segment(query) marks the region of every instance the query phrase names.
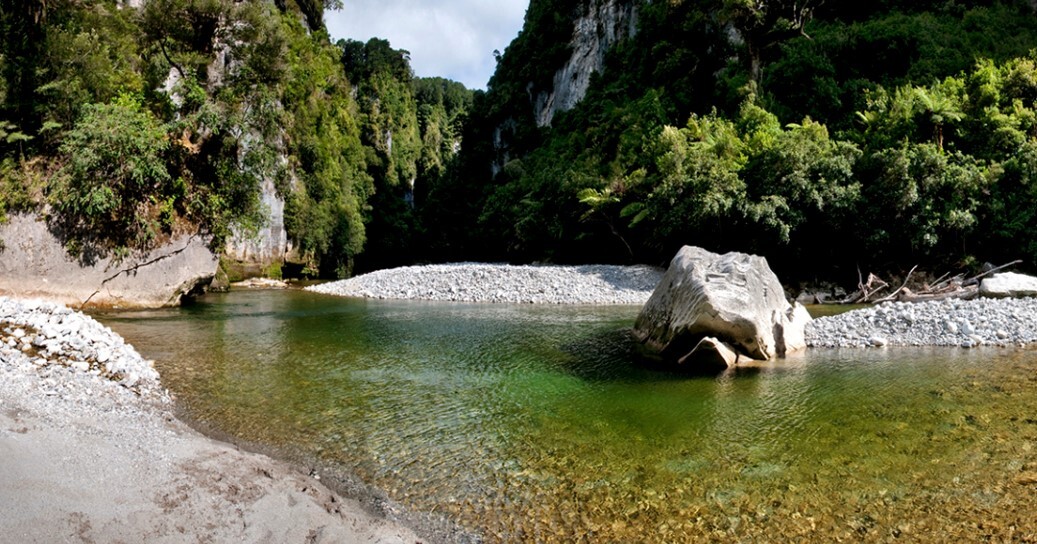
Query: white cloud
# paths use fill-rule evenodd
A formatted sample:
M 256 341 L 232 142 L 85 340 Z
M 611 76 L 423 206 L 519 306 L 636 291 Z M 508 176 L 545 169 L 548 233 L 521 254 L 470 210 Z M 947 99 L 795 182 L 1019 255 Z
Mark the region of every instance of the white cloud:
M 521 28 L 529 0 L 344 0 L 344 10 L 326 12 L 325 20 L 332 39 L 347 38 L 365 42 L 372 37 L 387 39 L 394 48 L 411 52 L 411 65 L 417 75 L 422 77 L 439 76 L 460 81 L 470 88 L 484 88 L 495 67 L 494 50 L 504 50 Z

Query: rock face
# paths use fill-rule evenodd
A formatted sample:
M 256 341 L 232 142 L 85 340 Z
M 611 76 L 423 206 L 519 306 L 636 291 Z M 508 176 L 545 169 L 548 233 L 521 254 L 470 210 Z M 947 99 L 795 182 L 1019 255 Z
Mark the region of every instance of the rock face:
M 1016 298 L 1037 296 L 1037 277 L 1010 272 L 996 274 L 982 281 L 979 290 L 981 296 L 993 298 Z
M 286 254 L 290 249 L 284 224 L 285 201 L 277 194 L 273 181 L 266 177 L 262 183 L 261 199 L 266 214 L 264 226 L 253 235 L 235 231 L 233 236 L 228 240 L 224 256 L 235 264 L 234 279 L 262 276 L 269 270 L 284 263 Z
M 152 308 L 177 305 L 184 295 L 207 285 L 215 276 L 218 260 L 200 236 L 180 236 L 145 255 L 128 257 L 116 263 L 108 257 L 86 264 L 68 254 L 59 238 L 49 230 L 46 224 L 33 215 L 15 215 L 9 217 L 9 223 L 0 226 L 0 238 L 5 244 L 0 256 L 0 295 L 42 298 L 76 307 L 127 308 Z
M 678 252 L 660 283 L 638 316 L 634 332 L 646 346 L 662 354 L 665 359 L 683 364 L 705 359 L 713 362 L 706 366 L 722 366 L 717 361 L 725 361 L 728 367 L 737 363 L 738 358 L 717 349 L 717 343 L 727 344 L 734 353 L 757 360 L 768 360 L 805 348 L 804 327 L 811 319 L 802 305 L 790 305 L 785 298 L 783 288 L 764 258 L 740 253 L 715 254 L 697 247 L 685 246 Z
M 592 74 L 603 69 L 606 52 L 618 42 L 635 35 L 637 31 L 638 11 L 634 2 L 616 0 L 592 0 L 574 24 L 571 57 L 554 75 L 552 88 L 538 93 L 534 101 L 534 113 L 538 126 L 550 126 L 556 113 L 572 109 L 583 99 L 589 87 Z

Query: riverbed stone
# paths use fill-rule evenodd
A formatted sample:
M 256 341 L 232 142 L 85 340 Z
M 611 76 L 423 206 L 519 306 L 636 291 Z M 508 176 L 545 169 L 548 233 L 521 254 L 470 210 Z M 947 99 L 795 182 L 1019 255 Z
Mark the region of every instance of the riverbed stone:
M 705 337 L 686 355 L 677 362 L 683 368 L 698 371 L 719 371 L 736 366 L 742 356 L 728 345 L 715 337 Z
M 140 395 L 160 394 L 159 376 L 151 361 L 145 360 L 117 334 L 88 316 L 78 312 L 73 313 L 64 306 L 36 300 L 24 301 L 0 296 L 0 315 L 12 326 L 8 332 L 0 329 L 0 345 L 20 346 L 22 360 L 39 368 L 40 372 L 52 375 L 69 374 L 68 379 L 90 373 L 99 376 L 102 372 L 91 369 L 92 363 L 101 363 L 100 358 L 106 359 L 104 377 L 118 383 Z M 62 316 L 56 321 L 53 316 Z
M 685 246 L 675 256 L 663 278 L 639 314 L 635 326 L 635 334 L 647 347 L 658 352 L 666 359 L 677 361 L 691 353 L 704 337 L 713 337 L 752 359 L 766 360 L 805 348 L 803 327 L 811 318 L 799 303 L 794 306 L 786 300 L 782 286 L 763 257 L 734 252 L 720 255 L 698 247 Z
M 1037 296 L 1037 277 L 1011 272 L 1003 272 L 984 279 L 981 283 L 979 290 L 980 296 L 995 298 L 1008 298 L 1031 297 Z
M 887 339 L 889 346 L 960 346 L 998 345 L 1002 346 L 1031 344 L 1037 341 L 1037 298 L 979 298 L 971 301 L 931 301 L 918 303 L 892 302 L 813 320 L 806 329 L 808 343 L 813 347 L 875 347 L 868 339 L 877 336 Z M 971 334 L 964 334 L 966 321 L 970 326 Z

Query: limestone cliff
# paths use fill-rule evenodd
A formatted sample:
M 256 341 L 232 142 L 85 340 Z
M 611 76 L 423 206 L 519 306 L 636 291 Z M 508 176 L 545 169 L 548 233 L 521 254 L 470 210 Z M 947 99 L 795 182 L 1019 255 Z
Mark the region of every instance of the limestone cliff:
M 206 287 L 216 274 L 218 259 L 208 248 L 203 237 L 196 235 L 178 236 L 146 254 L 131 255 L 119 261 L 109 257 L 83 260 L 69 255 L 60 237 L 34 214 L 11 215 L 8 222 L 0 226 L 0 238 L 5 242 L 0 257 L 0 295 L 43 298 L 78 308 L 153 308 L 179 305 L 182 296 Z
M 497 68 L 488 85 L 488 102 L 494 105 L 487 114 L 492 123 L 488 136 L 491 152 L 490 165 L 493 176 L 497 176 L 509 161 L 522 157 L 539 144 L 537 128 L 551 127 L 558 113 L 572 110 L 586 97 L 594 74 L 605 72 L 607 54 L 619 44 L 636 37 L 646 0 L 575 0 L 564 2 L 549 0 L 532 0 L 522 31 L 499 59 Z
M 537 126 L 550 126 L 556 113 L 570 110 L 583 99 L 589 87 L 592 75 L 604 68 L 605 55 L 615 44 L 636 34 L 638 19 L 638 4 L 629 0 L 590 0 L 582 9 L 581 13 L 574 21 L 571 45 L 572 52 L 570 57 L 555 73 L 551 88 L 540 90 L 535 96 L 533 106 Z M 531 83 L 527 90 L 532 90 Z
M 236 225 L 232 230 L 232 235 L 227 241 L 223 253 L 224 271 L 232 281 L 268 276 L 283 265 L 289 246 L 284 220 L 285 200 L 278 192 L 270 173 L 261 174 L 260 195 L 264 223 L 254 232 Z M 230 54 L 231 44 L 216 40 L 212 61 L 207 68 L 207 87 L 214 89 L 224 86 L 226 80 L 240 70 L 241 62 Z M 180 100 L 175 88 L 179 79 L 178 70 L 170 68 L 164 89 L 174 102 Z M 252 129 L 241 140 L 242 145 L 241 156 L 245 155 L 263 138 Z M 284 135 L 282 130 L 278 135 L 281 143 L 275 162 L 285 166 L 289 161 L 283 150 Z M 267 105 L 281 112 L 284 108 L 278 99 Z
M 237 229 L 232 237 L 228 239 L 224 253 L 225 262 L 233 263 L 235 270 L 231 271 L 234 280 L 267 275 L 272 270 L 281 266 L 290 247 L 284 223 L 285 200 L 277 193 L 273 180 L 265 177 L 261 186 L 261 198 L 266 222 L 256 232 L 252 233 Z

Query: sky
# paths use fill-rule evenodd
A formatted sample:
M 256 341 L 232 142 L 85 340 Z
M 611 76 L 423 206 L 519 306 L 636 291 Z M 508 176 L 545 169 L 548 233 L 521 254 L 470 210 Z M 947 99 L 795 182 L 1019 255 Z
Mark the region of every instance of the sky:
M 529 0 L 343 0 L 344 9 L 325 12 L 325 22 L 333 41 L 342 38 L 364 41 L 376 37 L 389 40 L 393 48 L 408 50 L 411 55 L 411 65 L 416 75 L 422 77 L 439 76 L 462 82 L 469 88 L 484 89 L 495 67 L 494 50 L 503 51 L 520 30 Z

